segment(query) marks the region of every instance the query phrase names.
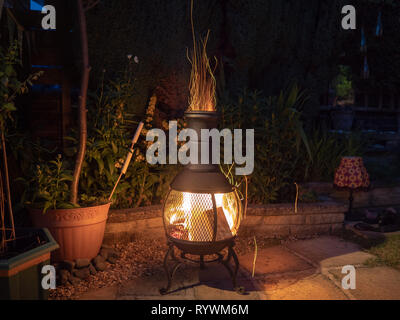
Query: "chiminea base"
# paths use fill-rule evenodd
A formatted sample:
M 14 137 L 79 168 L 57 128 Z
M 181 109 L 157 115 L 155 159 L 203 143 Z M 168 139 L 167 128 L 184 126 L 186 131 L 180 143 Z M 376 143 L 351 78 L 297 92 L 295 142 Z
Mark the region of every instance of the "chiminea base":
M 221 251 L 214 254 L 214 255 L 218 256 L 214 259 L 205 261 L 204 258 L 205 255 L 199 255 L 199 260 L 192 259 L 186 256 L 188 253 L 184 251 L 175 245 L 172 241 L 168 241 L 168 249 L 164 258 L 164 267 L 167 277 L 168 284 L 166 288 L 161 288 L 159 291 L 161 295 L 165 295 L 169 293 L 174 275 L 177 270 L 182 264 L 187 263 L 197 263 L 200 265 L 200 269 L 205 269 L 205 264 L 216 262 L 220 263 L 227 269 L 232 280 L 233 287 L 235 291 L 239 294 L 245 294 L 245 288 L 237 285 L 236 279 L 239 267 L 239 261 L 237 256 L 233 248 L 234 244 L 233 239 L 227 243 L 228 251 L 227 255 L 225 256 L 221 253 L 222 248 Z M 176 257 L 174 247 L 181 251 L 180 258 Z M 171 269 L 168 265 L 169 257 L 174 262 Z M 231 268 L 230 263 L 232 257 L 235 265 L 233 271 Z

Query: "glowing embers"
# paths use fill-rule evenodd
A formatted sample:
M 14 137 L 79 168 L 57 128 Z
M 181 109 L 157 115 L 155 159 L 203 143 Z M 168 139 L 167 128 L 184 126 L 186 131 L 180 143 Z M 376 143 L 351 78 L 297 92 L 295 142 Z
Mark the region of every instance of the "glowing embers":
M 167 234 L 173 238 L 181 240 L 200 242 L 208 242 L 229 239 L 236 235 L 240 222 L 241 203 L 238 198 L 236 192 L 221 194 L 180 192 L 172 190 L 169 194 L 164 207 L 164 217 Z

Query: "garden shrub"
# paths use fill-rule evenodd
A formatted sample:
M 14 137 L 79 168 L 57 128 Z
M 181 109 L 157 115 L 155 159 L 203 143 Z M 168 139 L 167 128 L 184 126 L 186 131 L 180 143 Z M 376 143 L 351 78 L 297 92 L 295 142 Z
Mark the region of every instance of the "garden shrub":
M 239 129 L 255 129 L 255 162 L 254 171 L 249 180 L 248 197 L 250 202 L 269 203 L 290 199 L 292 195 L 287 193 L 297 179 L 299 167 L 301 167 L 304 153 L 308 154 L 307 139 L 303 130 L 300 110 L 304 99 L 297 86 L 293 86 L 290 90 L 283 92 L 277 97 L 264 98 L 259 91 L 251 92 L 244 90 L 237 98 L 225 97 L 218 107 L 221 114 L 223 128 Z
M 79 184 L 79 205 L 92 205 L 106 202 L 119 175 L 140 117 L 126 112 L 126 108 L 135 93 L 132 72 L 128 69 L 120 79 L 105 83 L 102 81 L 100 88 L 95 92 L 91 93 L 88 103 L 88 136 L 86 152 Z M 71 169 L 74 163 L 77 150 L 77 133 L 74 129 L 68 139 L 68 145 L 65 149 L 63 155 L 57 154 L 56 150 L 46 150 L 22 136 L 15 137 L 16 142 L 14 152 L 22 170 L 23 178 L 17 179 L 24 184 L 24 191 L 21 198 L 22 202 L 28 205 L 48 209 L 70 208 L 72 204 L 68 202 L 69 197 L 69 183 L 71 179 Z M 145 158 L 146 150 L 148 144 L 145 140 L 146 133 L 153 125 L 156 100 L 151 99 L 146 112 L 145 125 L 141 137 L 134 148 L 134 155 L 125 176 L 121 180 L 114 194 L 112 207 L 117 208 L 134 207 L 160 202 L 177 170 L 176 166 L 153 166 L 148 164 Z M 27 166 L 25 157 L 21 156 L 23 153 L 30 154 L 31 163 Z
M 248 129 L 255 129 L 255 165 L 253 174 L 249 177 L 248 196 L 250 202 L 263 203 L 285 202 L 294 200 L 296 193 L 295 183 L 311 181 L 333 181 L 334 173 L 340 162 L 342 156 L 362 156 L 368 141 L 363 140 L 359 133 L 354 133 L 343 135 L 336 133 L 331 133 L 321 128 L 315 128 L 305 132 L 302 120 L 302 108 L 305 98 L 296 85 L 284 91 L 277 97 L 266 97 L 256 91 L 250 92 L 245 90 L 235 98 L 226 93 L 220 98 L 219 109 L 222 120 L 222 127 Z M 223 165 L 223 172 L 230 172 L 230 177 L 232 181 L 232 170 Z
M 304 178 L 305 181 L 319 181 L 332 182 L 336 168 L 338 167 L 343 156 L 363 156 L 366 145 L 368 142 L 363 140 L 360 133 L 356 132 L 347 134 L 340 134 L 319 128 L 312 131 L 308 139 L 311 152 L 311 159 L 307 157 L 304 158 L 305 167 Z

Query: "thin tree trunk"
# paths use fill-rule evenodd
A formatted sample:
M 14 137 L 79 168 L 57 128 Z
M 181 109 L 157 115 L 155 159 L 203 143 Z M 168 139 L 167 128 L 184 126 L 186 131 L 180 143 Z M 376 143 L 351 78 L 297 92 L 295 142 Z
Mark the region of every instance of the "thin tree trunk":
M 11 196 L 9 178 L 8 168 L 7 157 L 6 149 L 4 132 L 2 130 L 1 135 L 1 140 L 3 152 L 4 172 L 5 177 L 6 189 L 7 202 L 9 211 L 9 217 L 10 221 L 11 229 L 10 239 L 15 239 L 15 230 L 13 212 L 12 207 Z
M 0 220 L 1 226 L 0 224 L 1 233 L 0 252 L 1 253 L 5 252 L 6 250 L 6 233 L 5 216 L 4 199 L 4 195 L 3 180 L 1 170 L 0 171 Z
M 86 26 L 85 9 L 84 11 L 82 0 L 77 0 L 79 21 L 81 38 L 81 46 L 83 62 L 83 71 L 81 83 L 81 90 L 79 110 L 79 122 L 80 126 L 79 137 L 79 147 L 74 170 L 73 180 L 71 186 L 71 194 L 70 201 L 76 205 L 78 201 L 78 188 L 81 171 L 86 149 L 87 131 L 87 113 L 86 106 L 89 77 L 90 70 L 88 52 L 88 47 Z

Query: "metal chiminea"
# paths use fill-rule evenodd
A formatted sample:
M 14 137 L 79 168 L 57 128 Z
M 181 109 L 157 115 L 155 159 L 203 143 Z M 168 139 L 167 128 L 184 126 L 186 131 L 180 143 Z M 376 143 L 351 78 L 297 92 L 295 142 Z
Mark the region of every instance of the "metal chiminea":
M 243 295 L 244 289 L 236 285 L 236 277 L 239 266 L 238 258 L 233 248 L 241 220 L 242 204 L 237 192 L 221 172 L 218 165 L 211 164 L 211 149 L 209 153 L 210 164 L 201 164 L 201 144 L 212 145 L 207 141 L 201 141 L 201 129 L 210 129 L 217 128 L 218 114 L 213 111 L 188 111 L 185 115 L 189 128 L 194 129 L 198 135 L 199 164 L 188 164 L 175 178 L 171 184 L 163 209 L 163 218 L 166 235 L 169 248 L 164 259 L 164 266 L 168 279 L 167 287 L 160 289 L 160 294 L 167 294 L 171 287 L 171 283 L 175 272 L 182 263 L 189 262 L 199 263 L 201 268 L 205 268 L 205 263 L 216 262 L 222 263 L 227 269 L 232 279 L 234 290 Z M 168 265 L 169 257 L 174 263 L 171 269 Z M 233 271 L 230 266 L 231 257 L 235 263 Z M 175 253 L 176 249 L 181 252 L 178 257 Z M 187 255 L 200 257 L 195 259 Z

